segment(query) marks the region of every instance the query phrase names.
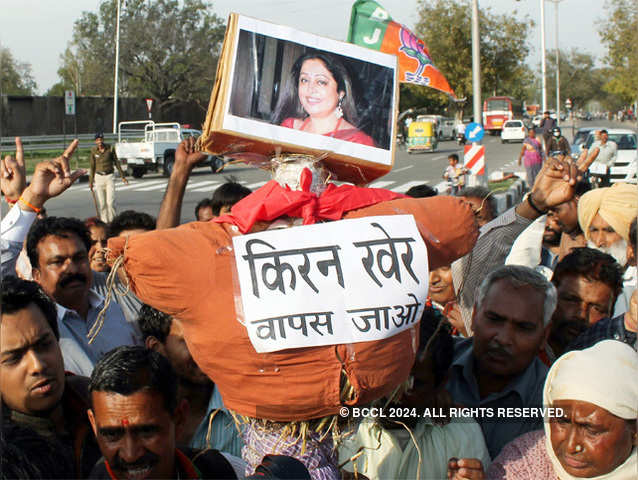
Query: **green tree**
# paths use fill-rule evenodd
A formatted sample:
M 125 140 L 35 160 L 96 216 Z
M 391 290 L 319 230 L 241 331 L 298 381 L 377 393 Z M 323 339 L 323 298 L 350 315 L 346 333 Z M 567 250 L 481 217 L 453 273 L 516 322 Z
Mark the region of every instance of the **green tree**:
M 0 93 L 7 95 L 34 95 L 37 88 L 37 85 L 32 75 L 31 66 L 29 63 L 20 62 L 15 59 L 9 49 L 0 45 Z
M 606 46 L 607 50 L 605 61 L 610 68 L 604 89 L 611 94 L 618 96 L 623 103 L 629 103 L 638 99 L 638 2 L 634 0 L 607 0 L 603 11 L 607 14 L 606 18 L 599 23 L 599 32 L 602 42 Z
M 573 47 L 569 52 L 561 51 L 559 56 L 560 62 L 559 66 L 561 102 L 563 102 L 568 98 L 572 100 L 573 110 L 584 109 L 587 103 L 592 100 L 603 101 L 605 94 L 602 89 L 605 83 L 604 72 L 595 66 L 595 57 L 588 53 L 584 53 Z M 552 50 L 547 53 L 547 97 L 548 105 L 553 108 L 556 102 L 556 51 Z M 564 109 L 563 104 L 560 109 Z
M 525 62 L 529 52 L 529 47 L 526 40 L 534 23 L 531 19 L 515 20 L 515 12 L 510 15 L 496 15 L 488 8 L 481 8 L 480 15 L 481 60 L 481 86 L 484 97 L 495 95 L 507 95 L 526 100 L 533 84 L 534 76 Z M 466 106 L 472 104 L 471 4 L 469 0 L 420 0 L 418 10 L 419 20 L 414 31 L 427 45 L 435 65 L 441 70 L 459 98 L 467 98 Z M 448 103 L 448 99 L 434 90 L 420 87 L 417 92 L 413 86 L 402 86 L 401 90 L 402 98 L 405 91 L 411 91 L 401 102 L 401 109 L 428 104 L 444 108 Z
M 205 109 L 213 85 L 218 58 L 224 33 L 224 25 L 218 17 L 210 12 L 211 5 L 201 0 L 156 0 L 152 2 L 145 0 L 128 0 L 121 10 L 120 27 L 120 93 L 125 96 L 153 97 L 161 110 L 174 102 L 195 100 Z M 73 38 L 61 59 L 62 65 L 58 72 L 62 84 L 71 86 L 82 95 L 110 96 L 113 92 L 115 52 L 116 0 L 109 0 L 102 3 L 98 13 L 86 12 L 75 22 Z

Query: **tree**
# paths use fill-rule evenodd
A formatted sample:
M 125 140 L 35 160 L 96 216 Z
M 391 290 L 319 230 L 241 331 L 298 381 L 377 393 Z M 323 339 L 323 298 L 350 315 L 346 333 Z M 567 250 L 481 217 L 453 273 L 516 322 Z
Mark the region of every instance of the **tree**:
M 485 97 L 493 95 L 507 95 L 522 99 L 526 99 L 533 83 L 534 76 L 525 62 L 529 49 L 526 40 L 534 23 L 529 17 L 519 21 L 514 18 L 515 14 L 509 15 L 494 15 L 489 8 L 481 8 L 480 15 L 481 60 L 481 88 Z M 472 104 L 471 4 L 469 0 L 419 0 L 419 21 L 416 26 L 416 33 L 428 46 L 434 63 L 445 76 L 459 98 L 467 97 L 467 106 Z M 433 105 L 438 103 L 441 108 L 448 101 L 432 89 L 420 88 L 421 95 L 414 92 L 414 88 L 402 86 L 401 93 L 412 89 L 406 100 L 417 103 L 409 105 L 402 100 L 401 109 L 429 103 Z
M 30 64 L 17 61 L 13 56 L 9 49 L 0 45 L 0 93 L 7 95 L 34 95 L 37 88 L 37 85 L 32 75 Z
M 605 95 L 602 89 L 605 83 L 604 72 L 600 69 L 595 67 L 595 57 L 590 54 L 581 52 L 574 48 L 567 52 L 560 51 L 559 57 L 560 89 L 562 102 L 568 98 L 572 101 L 573 109 L 583 109 L 589 101 L 594 100 L 603 101 Z M 547 55 L 547 101 L 549 106 L 553 107 L 556 102 L 555 80 L 556 76 L 556 50 L 550 50 Z
M 604 87 L 606 91 L 619 97 L 623 103 L 627 104 L 638 99 L 638 54 L 636 49 L 638 44 L 638 2 L 634 0 L 608 0 L 603 11 L 607 13 L 608 17 L 599 23 L 599 32 L 602 42 L 606 46 L 607 50 L 605 61 L 610 68 L 608 77 Z
M 216 15 L 209 13 L 210 5 L 202 0 L 156 0 L 152 2 L 145 0 L 128 0 L 122 8 L 120 22 L 120 93 L 126 96 L 153 97 L 161 110 L 174 102 L 195 100 L 205 109 L 213 86 L 217 62 L 224 33 L 224 25 Z M 84 12 L 79 20 L 75 21 L 73 38 L 61 59 L 62 65 L 58 73 L 63 84 L 73 86 L 76 91 L 83 95 L 109 96 L 113 94 L 115 46 L 116 0 L 109 0 L 102 3 L 98 13 Z

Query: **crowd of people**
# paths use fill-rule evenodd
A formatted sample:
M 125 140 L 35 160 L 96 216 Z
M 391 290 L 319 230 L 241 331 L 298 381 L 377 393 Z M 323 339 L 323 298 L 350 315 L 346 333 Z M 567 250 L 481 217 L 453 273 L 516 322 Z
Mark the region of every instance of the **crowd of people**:
M 472 210 L 479 239 L 467 238 L 469 252 L 453 262 L 430 269 L 428 295 L 414 341 L 416 360 L 400 393 L 379 399 L 386 410 L 420 413 L 399 418 L 395 415 L 345 419 L 331 452 L 314 452 L 323 443 L 308 441 L 299 451 L 279 447 L 275 440 L 258 459 L 249 442 L 254 433 L 226 403 L 218 385 L 194 359 L 191 326 L 173 312 L 165 312 L 141 300 L 154 297 L 175 298 L 178 294 L 168 286 L 150 295 L 144 278 L 147 258 L 135 258 L 134 237 L 158 238 L 174 229 L 202 228 L 190 224 L 179 227 L 182 203 L 188 177 L 201 158 L 192 138 L 181 143 L 157 218 L 129 209 L 106 219 L 46 216 L 45 202 L 64 193 L 86 171 L 70 171 L 69 159 L 78 145 L 75 140 L 60 157 L 37 164 L 28 186 L 20 141 L 16 139 L 16 156 L 2 159 L 1 188 L 10 209 L 2 220 L 2 280 L 0 338 L 0 395 L 2 399 L 1 478 L 229 478 L 508 479 L 635 479 L 638 474 L 638 341 L 638 303 L 636 263 L 638 186 L 625 184 L 593 189 L 583 175 L 588 162 L 572 162 L 567 155 L 549 155 L 531 133 L 521 153 L 532 179 L 531 191 L 513 208 L 499 213 L 490 191 L 482 187 L 465 188 L 455 157 L 450 158 L 449 176 L 459 203 Z M 231 180 L 195 206 L 196 222 L 225 222 L 257 194 Z M 426 205 L 438 192 L 424 184 L 406 192 L 419 205 Z M 168 251 L 147 252 L 159 270 Z M 218 254 L 230 247 L 211 237 Z M 113 257 L 111 247 L 130 252 L 127 257 Z M 221 273 L 210 271 L 210 282 L 220 282 Z M 257 220 L 253 232 L 269 226 Z M 162 245 L 170 245 L 174 237 L 164 236 Z M 101 175 L 98 156 L 94 174 Z M 215 319 L 205 319 L 213 330 Z

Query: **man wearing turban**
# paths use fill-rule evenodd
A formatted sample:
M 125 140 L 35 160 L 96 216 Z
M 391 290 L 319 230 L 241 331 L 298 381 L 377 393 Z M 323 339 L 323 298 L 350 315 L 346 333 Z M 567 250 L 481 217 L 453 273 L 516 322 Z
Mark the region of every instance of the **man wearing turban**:
M 630 240 L 629 236 L 630 226 L 638 215 L 638 187 L 630 184 L 619 183 L 610 187 L 591 190 L 581 197 L 578 204 L 578 220 L 590 248 L 594 248 L 612 255 L 625 270 L 624 281 L 624 288 L 628 295 L 620 295 L 614 311 L 614 317 L 626 312 L 631 292 L 636 286 L 636 267 L 628 265 Z

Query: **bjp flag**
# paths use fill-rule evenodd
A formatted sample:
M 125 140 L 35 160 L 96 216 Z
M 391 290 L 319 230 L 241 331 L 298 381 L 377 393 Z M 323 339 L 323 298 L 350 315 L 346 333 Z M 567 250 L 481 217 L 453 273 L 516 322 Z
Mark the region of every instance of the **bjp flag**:
M 392 20 L 388 12 L 374 0 L 358 0 L 353 4 L 348 37 L 348 42 L 398 56 L 399 62 L 399 81 L 427 86 L 441 91 L 455 97 L 454 93 L 446 79 L 433 63 L 426 45 L 404 26 Z

